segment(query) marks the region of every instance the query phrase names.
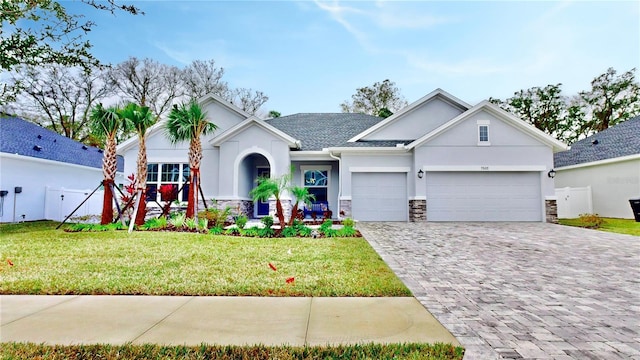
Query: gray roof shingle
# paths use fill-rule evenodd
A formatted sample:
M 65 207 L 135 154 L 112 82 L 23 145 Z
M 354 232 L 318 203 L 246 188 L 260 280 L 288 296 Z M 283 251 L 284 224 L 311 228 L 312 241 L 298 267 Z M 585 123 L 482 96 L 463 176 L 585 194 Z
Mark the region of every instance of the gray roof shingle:
M 640 116 L 632 118 L 572 144 L 570 150 L 557 153 L 554 156 L 554 163 L 555 167 L 561 167 L 615 158 L 636 154 L 640 154 Z
M 300 140 L 302 145 L 300 150 L 307 151 L 319 151 L 325 148 L 334 147 L 360 146 L 365 147 L 395 146 L 395 142 L 390 146 L 388 142 L 366 141 L 368 142 L 348 143 L 347 141 L 354 136 L 371 127 L 383 120 L 382 118 L 358 113 L 300 113 L 266 120 L 266 122 L 296 139 Z
M 95 147 L 88 146 L 35 124 L 16 117 L 5 117 L 0 119 L 0 152 L 62 162 L 96 168 L 102 168 L 103 151 Z M 123 171 L 124 167 L 124 159 L 118 155 L 118 171 Z

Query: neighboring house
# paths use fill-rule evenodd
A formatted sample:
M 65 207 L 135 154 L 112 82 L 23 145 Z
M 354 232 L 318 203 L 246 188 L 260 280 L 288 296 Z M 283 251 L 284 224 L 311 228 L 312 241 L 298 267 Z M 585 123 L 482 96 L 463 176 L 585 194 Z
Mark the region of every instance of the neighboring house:
M 0 212 L 0 222 L 26 221 L 47 219 L 54 220 L 61 220 L 78 206 L 90 192 L 100 185 L 103 178 L 102 169 L 102 150 L 88 146 L 27 121 L 14 117 L 0 118 L 0 188 L 2 192 Z M 78 215 L 86 215 L 89 205 L 93 204 L 99 215 L 101 208 L 102 194 L 93 195 L 91 203 L 79 210 Z M 119 183 L 122 183 L 122 171 L 124 167 L 124 159 L 119 158 Z
M 546 210 L 552 212 L 555 207 L 553 180 L 547 175 L 553 166 L 553 152 L 567 149 L 565 145 L 487 101 L 472 106 L 442 90 L 437 89 L 386 119 L 362 114 L 338 113 L 298 114 L 265 120 L 253 117 L 216 96 L 210 95 L 199 100 L 210 118 L 220 128 L 213 134 L 203 138 L 203 158 L 201 168 L 202 189 L 206 200 L 216 199 L 218 206 L 229 206 L 256 217 L 274 213 L 273 204 L 254 203 L 248 195 L 259 176 L 280 176 L 294 169 L 293 183 L 309 188 L 318 201 L 327 201 L 334 217 L 351 217 L 360 221 L 547 221 Z M 188 176 L 188 142 L 174 146 L 166 139 L 162 121 L 149 130 L 147 144 L 149 168 L 148 183 L 151 197 L 160 196 L 154 191 L 162 184 L 173 184 L 182 188 Z M 125 157 L 125 173 L 134 173 L 138 146 L 137 138 L 132 138 L 119 146 L 118 153 Z M 289 198 L 285 197 L 285 204 L 290 211 Z M 180 197 L 186 201 L 186 190 Z
M 556 188 L 565 188 L 590 187 L 593 212 L 605 217 L 624 218 L 634 218 L 629 199 L 640 198 L 640 115 L 574 143 L 568 151 L 556 153 L 554 158 L 557 174 L 555 180 Z

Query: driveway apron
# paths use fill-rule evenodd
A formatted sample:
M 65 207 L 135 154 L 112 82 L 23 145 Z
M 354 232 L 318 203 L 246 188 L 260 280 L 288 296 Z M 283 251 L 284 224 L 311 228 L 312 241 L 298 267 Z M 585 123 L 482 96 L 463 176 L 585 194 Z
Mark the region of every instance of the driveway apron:
M 362 223 L 357 226 L 368 241 L 419 300 L 466 348 L 465 359 L 640 359 L 640 237 L 541 223 L 428 223 Z

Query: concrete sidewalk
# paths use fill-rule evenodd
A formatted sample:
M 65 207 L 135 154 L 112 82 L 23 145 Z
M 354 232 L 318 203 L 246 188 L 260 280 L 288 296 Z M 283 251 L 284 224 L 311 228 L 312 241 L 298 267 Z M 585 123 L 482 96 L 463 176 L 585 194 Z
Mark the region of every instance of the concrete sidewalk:
M 226 345 L 249 345 L 254 344 L 304 346 L 367 343 L 398 343 L 409 342 L 430 343 L 441 342 L 459 345 L 458 341 L 413 297 L 361 298 L 199 297 L 165 296 L 34 296 L 6 295 L 0 297 L 1 318 L 0 341 L 30 342 L 62 345 L 102 343 L 117 344 L 133 343 L 137 344 L 150 343 L 168 345 L 198 345 L 203 343 Z

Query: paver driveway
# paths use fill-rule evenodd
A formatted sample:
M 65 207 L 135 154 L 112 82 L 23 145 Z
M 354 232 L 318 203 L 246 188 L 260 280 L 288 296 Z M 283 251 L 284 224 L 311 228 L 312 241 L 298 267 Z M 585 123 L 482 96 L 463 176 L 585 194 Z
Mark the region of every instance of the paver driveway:
M 640 359 L 640 238 L 636 237 L 542 223 L 365 223 L 358 226 L 365 237 L 382 257 L 413 292 L 416 297 L 466 348 L 465 359 L 524 358 L 546 359 Z

